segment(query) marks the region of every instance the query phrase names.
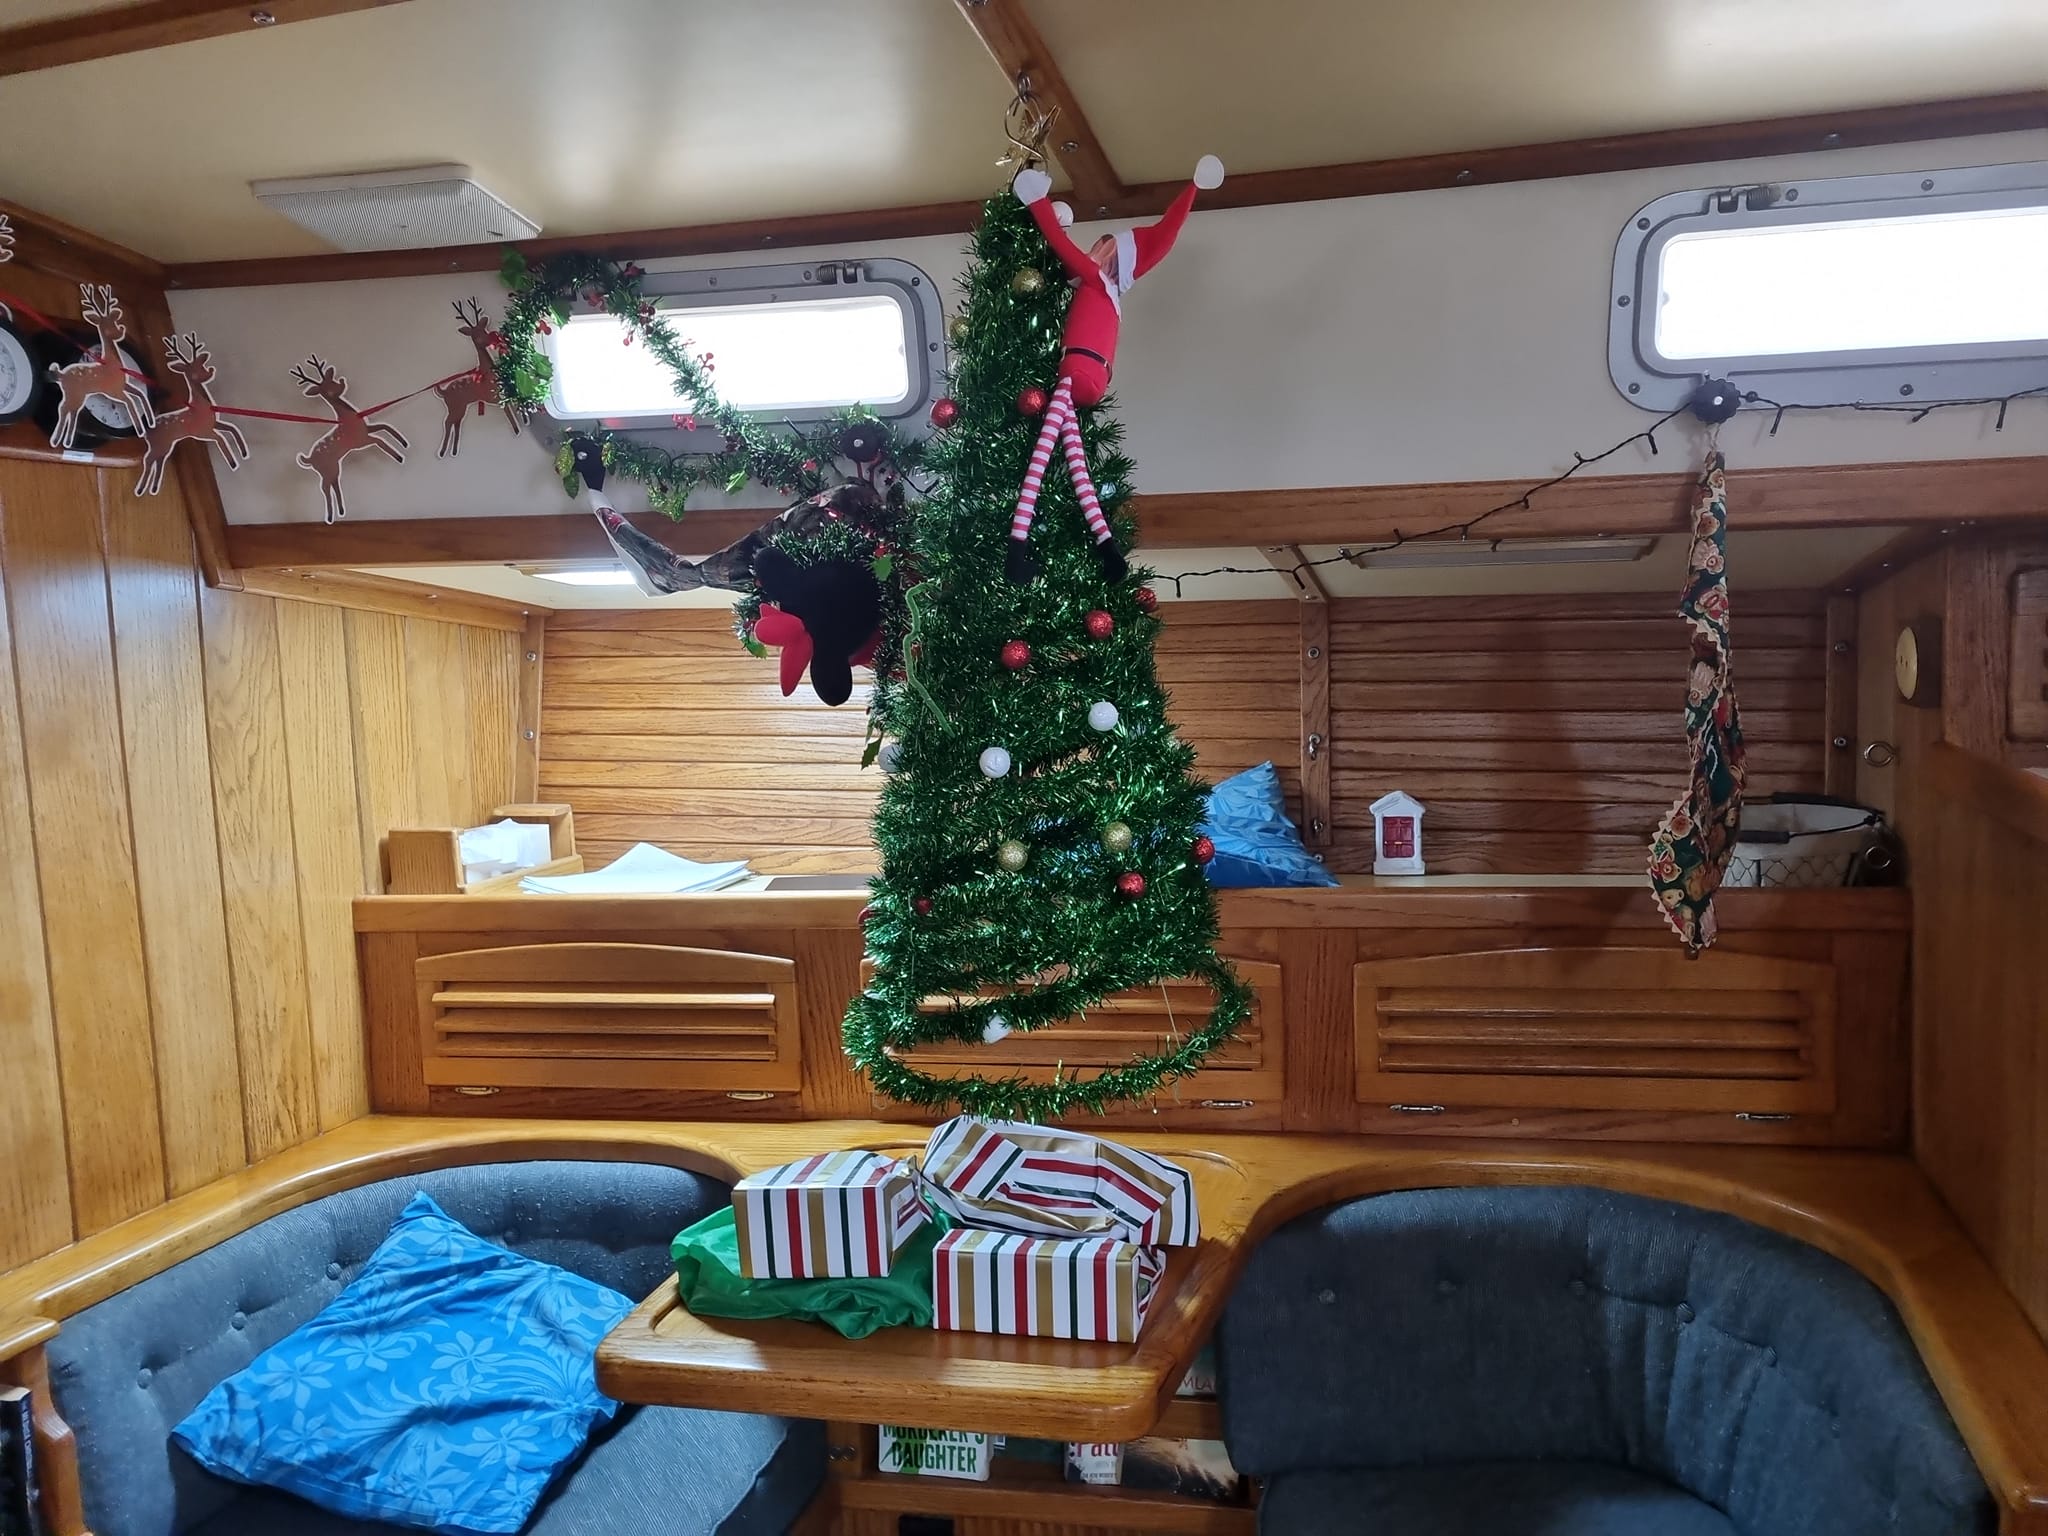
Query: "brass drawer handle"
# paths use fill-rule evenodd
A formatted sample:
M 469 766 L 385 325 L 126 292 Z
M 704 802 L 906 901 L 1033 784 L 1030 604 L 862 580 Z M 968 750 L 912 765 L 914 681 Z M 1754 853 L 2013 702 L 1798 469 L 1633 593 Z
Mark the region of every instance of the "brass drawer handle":
M 1790 1122 L 1795 1117 L 1789 1112 L 1759 1112 L 1737 1111 L 1734 1117 L 1739 1121 L 1762 1123 Z
M 457 1093 L 465 1096 L 480 1097 L 495 1096 L 503 1090 L 496 1086 L 481 1086 L 463 1085 L 456 1088 Z
M 742 1102 L 759 1102 L 771 1100 L 777 1096 L 773 1092 L 757 1090 L 731 1090 L 724 1095 L 730 1100 Z
M 1402 1114 L 1425 1115 L 1441 1115 L 1446 1113 L 1446 1106 L 1439 1104 L 1423 1104 L 1395 1103 L 1388 1106 L 1391 1111 Z
M 1255 1100 L 1238 1098 L 1236 1099 L 1206 1099 L 1199 1101 L 1198 1107 L 1213 1110 L 1241 1110 L 1255 1107 Z

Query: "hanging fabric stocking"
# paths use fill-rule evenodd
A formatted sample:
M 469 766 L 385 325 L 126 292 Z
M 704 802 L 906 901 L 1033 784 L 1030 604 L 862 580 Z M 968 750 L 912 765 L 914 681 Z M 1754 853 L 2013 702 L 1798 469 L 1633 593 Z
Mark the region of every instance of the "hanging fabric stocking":
M 1712 902 L 1726 869 L 1741 816 L 1745 769 L 1740 716 L 1732 681 L 1726 555 L 1725 460 L 1718 450 L 1710 452 L 1698 484 L 1691 519 L 1691 554 L 1679 612 L 1692 632 L 1686 715 L 1690 775 L 1688 786 L 1656 830 L 1649 847 L 1648 873 L 1662 912 L 1690 955 L 1696 956 L 1714 941 L 1718 929 Z

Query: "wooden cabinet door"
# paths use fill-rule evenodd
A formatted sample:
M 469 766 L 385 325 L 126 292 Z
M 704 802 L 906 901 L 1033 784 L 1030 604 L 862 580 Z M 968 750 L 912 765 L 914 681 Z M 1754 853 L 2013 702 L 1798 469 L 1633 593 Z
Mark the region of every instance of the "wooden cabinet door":
M 1835 972 L 1830 964 L 1716 950 L 1691 961 L 1674 948 L 1544 947 L 1367 961 L 1353 967 L 1358 1102 L 1375 1105 L 1824 1114 L 1834 1109 Z
M 435 954 L 418 959 L 415 967 L 425 1080 L 430 1086 L 749 1090 L 790 1091 L 800 1087 L 796 965 L 790 958 L 639 943 L 535 943 Z

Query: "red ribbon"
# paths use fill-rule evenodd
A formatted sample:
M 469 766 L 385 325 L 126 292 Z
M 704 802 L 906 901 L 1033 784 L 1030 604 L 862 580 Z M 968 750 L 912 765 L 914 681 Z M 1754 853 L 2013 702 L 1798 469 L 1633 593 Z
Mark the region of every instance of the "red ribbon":
M 222 415 L 324 426 L 332 426 L 334 417 L 216 405 L 215 412 Z M 472 368 L 459 371 L 421 387 L 362 410 L 357 413 L 365 419 L 376 416 L 397 405 L 467 377 L 482 378 L 483 368 Z M 12 293 L 0 288 L 0 303 L 34 327 L 59 335 L 64 334 L 62 328 Z M 126 376 L 146 385 L 152 385 L 156 382 L 147 374 L 124 366 L 122 370 Z

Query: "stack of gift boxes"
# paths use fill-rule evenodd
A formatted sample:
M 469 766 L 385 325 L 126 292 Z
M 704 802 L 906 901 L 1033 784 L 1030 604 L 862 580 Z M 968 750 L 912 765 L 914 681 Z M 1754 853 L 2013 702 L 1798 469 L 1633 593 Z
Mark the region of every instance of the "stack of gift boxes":
M 886 1277 L 908 1240 L 936 1209 L 950 1224 L 932 1253 L 935 1326 L 944 1329 L 1131 1343 L 1141 1329 L 1165 1264 L 1163 1246 L 1193 1246 L 1200 1234 L 1193 1183 L 1188 1171 L 1163 1159 L 1082 1133 L 961 1117 L 939 1126 L 926 1148 L 922 1168 L 872 1152 L 846 1151 L 820 1155 L 746 1177 L 732 1193 L 742 1272 L 751 1279 Z

